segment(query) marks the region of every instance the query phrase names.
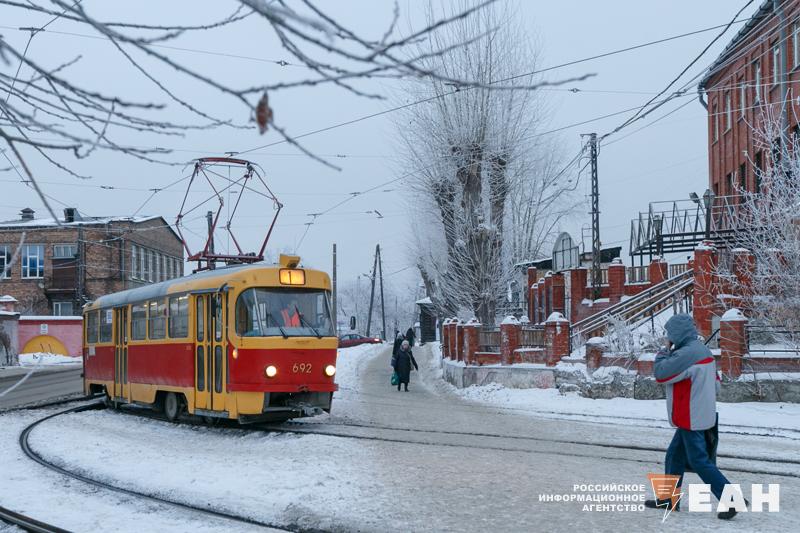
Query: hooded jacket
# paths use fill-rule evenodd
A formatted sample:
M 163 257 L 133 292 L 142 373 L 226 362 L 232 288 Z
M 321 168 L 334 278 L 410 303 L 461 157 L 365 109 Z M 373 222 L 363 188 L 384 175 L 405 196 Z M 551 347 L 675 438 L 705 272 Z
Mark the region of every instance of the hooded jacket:
M 673 344 L 672 351 L 660 351 L 654 362 L 654 376 L 658 382 L 666 385 L 667 406 L 669 421 L 673 426 L 687 430 L 707 430 L 716 424 L 716 409 L 717 375 L 714 357 L 711 352 L 698 338 L 698 334 L 693 319 L 688 314 L 678 314 L 669 319 L 665 325 L 668 338 Z

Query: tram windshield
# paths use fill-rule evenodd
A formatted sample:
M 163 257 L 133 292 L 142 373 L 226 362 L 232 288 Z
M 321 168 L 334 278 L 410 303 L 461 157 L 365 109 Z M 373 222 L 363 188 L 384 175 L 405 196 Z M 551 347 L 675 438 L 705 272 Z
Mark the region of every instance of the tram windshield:
M 327 292 L 322 290 L 307 290 L 264 288 L 252 288 L 243 292 L 237 300 L 235 312 L 237 334 L 243 337 L 294 336 L 334 336 Z

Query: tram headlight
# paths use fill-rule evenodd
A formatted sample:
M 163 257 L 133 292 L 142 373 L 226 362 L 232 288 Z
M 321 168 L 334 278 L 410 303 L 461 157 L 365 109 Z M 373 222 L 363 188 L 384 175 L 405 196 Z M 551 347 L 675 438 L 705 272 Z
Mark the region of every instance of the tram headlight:
M 269 378 L 275 377 L 277 374 L 277 369 L 274 365 L 270 365 L 266 367 L 265 372 L 266 376 Z
M 327 365 L 325 368 L 324 372 L 326 376 L 331 377 L 335 376 L 336 371 L 336 367 L 333 365 Z

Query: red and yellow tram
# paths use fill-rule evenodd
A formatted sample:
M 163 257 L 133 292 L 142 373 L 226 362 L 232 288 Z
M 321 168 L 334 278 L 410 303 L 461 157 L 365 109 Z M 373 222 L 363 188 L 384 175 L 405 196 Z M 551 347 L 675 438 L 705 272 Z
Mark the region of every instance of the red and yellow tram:
M 332 322 L 329 302 L 331 283 L 327 273 L 298 267 L 299 257 L 282 255 L 278 267 L 256 263 L 208 270 L 180 278 L 103 296 L 84 307 L 84 385 L 86 394 L 104 392 L 110 404 L 129 403 L 148 405 L 163 411 L 169 419 L 177 419 L 184 411 L 197 416 L 237 419 L 241 423 L 287 419 L 330 411 L 333 392 L 338 390 L 334 380 L 338 341 Z

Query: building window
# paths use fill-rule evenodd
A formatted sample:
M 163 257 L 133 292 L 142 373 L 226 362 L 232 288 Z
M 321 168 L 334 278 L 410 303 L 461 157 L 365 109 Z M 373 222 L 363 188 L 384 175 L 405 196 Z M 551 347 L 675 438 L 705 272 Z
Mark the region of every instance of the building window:
M 778 85 L 781 81 L 781 72 L 780 63 L 781 59 L 780 50 L 780 46 L 776 45 L 773 49 L 772 59 L 773 58 L 772 64 L 773 72 L 773 85 Z
M 793 67 L 797 68 L 796 67 L 800 66 L 800 24 L 796 23 L 793 26 L 792 42 L 793 56 Z
M 754 65 L 754 103 L 761 103 L 761 93 L 762 89 L 761 84 L 761 68 L 760 61 L 756 61 Z
M 147 281 L 152 282 L 154 281 L 154 265 L 155 259 L 154 254 L 152 250 L 147 250 L 148 260 L 148 264 Z
M 24 245 L 22 249 L 22 279 L 44 278 L 44 245 Z
M 725 130 L 726 131 L 730 130 L 732 126 L 732 106 L 731 95 L 730 91 L 725 94 L 725 115 L 726 119 Z
M 762 151 L 758 151 L 755 155 L 754 163 L 755 165 L 754 173 L 755 175 L 755 183 L 754 192 L 759 193 L 761 189 L 761 178 L 763 170 L 763 158 Z
M 747 168 L 745 164 L 741 164 L 739 170 L 739 185 L 740 189 L 739 193 L 742 196 L 747 189 L 747 181 L 746 168 Z
M 159 254 L 154 252 L 154 272 L 153 281 L 158 282 L 162 281 L 161 274 L 161 266 L 162 256 Z
M 69 301 L 54 301 L 53 304 L 53 316 L 74 316 L 74 309 L 73 302 Z
M 717 142 L 719 137 L 719 116 L 718 111 L 716 103 L 712 108 L 713 122 L 713 129 L 712 134 L 713 142 Z
M 744 118 L 747 105 L 746 100 L 746 91 L 747 85 L 743 77 L 739 81 L 739 119 Z
M 7 272 L 11 258 L 11 250 L 9 246 L 5 245 L 0 245 L 0 279 L 4 279 L 8 277 L 9 272 Z
M 131 279 L 138 279 L 139 275 L 139 264 L 137 250 L 137 246 L 132 244 L 131 249 L 131 276 L 130 274 Z
M 168 268 L 167 264 L 169 258 L 163 255 L 161 255 L 161 277 L 162 281 L 167 281 L 165 280 L 169 279 L 168 272 Z
M 141 247 L 139 247 L 139 260 L 140 264 L 139 273 L 139 280 L 146 280 L 146 251 Z
M 727 195 L 731 195 L 733 194 L 734 184 L 734 174 L 730 173 L 726 175 L 726 186 L 727 190 L 726 193 Z
M 53 246 L 53 259 L 73 259 L 77 257 L 77 244 L 57 244 Z

